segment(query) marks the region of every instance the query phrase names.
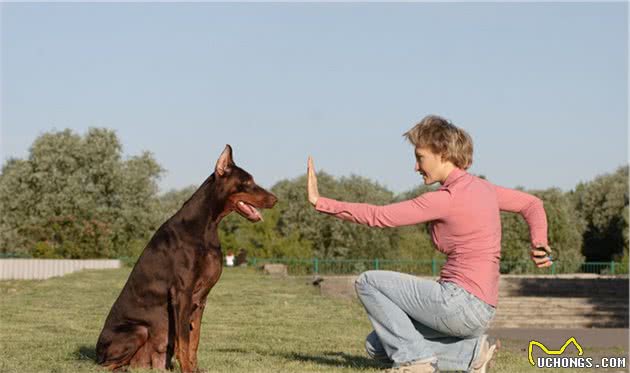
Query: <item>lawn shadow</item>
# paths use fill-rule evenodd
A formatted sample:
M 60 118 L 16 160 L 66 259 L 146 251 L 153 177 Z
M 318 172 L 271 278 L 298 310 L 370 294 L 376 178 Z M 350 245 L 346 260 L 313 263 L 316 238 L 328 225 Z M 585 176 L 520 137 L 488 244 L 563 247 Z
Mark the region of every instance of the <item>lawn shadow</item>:
M 286 353 L 274 352 L 248 351 L 236 348 L 226 348 L 213 350 L 217 352 L 225 352 L 248 353 L 255 352 L 261 355 L 280 357 L 289 360 L 304 362 L 311 362 L 320 365 L 330 366 L 342 368 L 369 369 L 389 368 L 391 364 L 381 362 L 366 357 L 348 354 L 343 352 L 333 351 L 326 351 L 320 354 L 307 354 L 296 352 L 290 352 Z
M 76 360 L 83 361 L 97 362 L 96 361 L 96 354 L 95 347 L 92 345 L 83 345 L 81 346 L 80 346 L 74 351 L 73 356 Z
M 292 352 L 294 353 L 277 354 L 287 359 L 307 362 L 311 362 L 323 365 L 341 367 L 348 367 L 358 369 L 388 368 L 392 365 L 362 356 L 353 355 L 341 352 L 326 351 L 321 354 L 307 354 Z

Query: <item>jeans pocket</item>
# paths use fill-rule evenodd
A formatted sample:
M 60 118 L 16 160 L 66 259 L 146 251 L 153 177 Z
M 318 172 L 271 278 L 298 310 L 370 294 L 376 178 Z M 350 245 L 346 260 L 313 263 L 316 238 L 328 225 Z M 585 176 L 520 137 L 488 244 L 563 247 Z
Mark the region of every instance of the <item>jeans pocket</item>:
M 488 316 L 486 324 L 486 328 L 487 328 L 494 317 L 496 312 L 496 308 L 484 303 L 484 305 L 488 313 Z
M 476 313 L 481 325 L 485 329 L 488 327 L 494 316 L 495 312 L 495 308 L 480 300 L 478 300 L 478 303 L 475 308 Z
M 443 298 L 449 303 L 453 301 L 456 297 L 462 296 L 464 294 L 464 290 L 455 284 L 451 282 L 443 282 L 442 284 L 441 282 L 442 288 Z
M 456 312 L 455 312 L 437 317 L 438 323 L 443 329 L 443 331 L 450 335 L 464 338 L 467 337 L 481 335 L 485 329 L 485 325 L 476 315 L 471 308 L 459 306 Z

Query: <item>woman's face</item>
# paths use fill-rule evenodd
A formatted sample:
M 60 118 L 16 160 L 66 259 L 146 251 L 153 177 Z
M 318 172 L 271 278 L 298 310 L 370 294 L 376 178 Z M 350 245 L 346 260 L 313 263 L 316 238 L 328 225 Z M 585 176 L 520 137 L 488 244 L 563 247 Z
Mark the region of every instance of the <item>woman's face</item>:
M 445 162 L 443 162 L 441 156 L 432 152 L 429 148 L 423 147 L 417 147 L 415 150 L 416 162 L 415 167 L 415 171 L 420 173 L 426 186 L 437 182 L 444 182 L 445 178 L 444 171 Z

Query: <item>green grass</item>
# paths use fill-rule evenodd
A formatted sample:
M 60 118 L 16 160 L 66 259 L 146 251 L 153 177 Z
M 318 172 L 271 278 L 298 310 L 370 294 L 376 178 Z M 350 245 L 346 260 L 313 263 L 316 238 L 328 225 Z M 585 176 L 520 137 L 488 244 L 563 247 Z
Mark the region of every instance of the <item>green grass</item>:
M 211 292 L 204 315 L 198 359 L 200 367 L 213 372 L 379 372 L 385 367 L 367 358 L 363 348 L 364 338 L 372 329 L 362 307 L 358 302 L 324 298 L 302 278 L 277 278 L 265 276 L 249 269 L 227 268 L 218 284 Z M 108 311 L 127 278 L 130 269 L 86 271 L 43 281 L 0 281 L 0 372 L 22 373 L 39 372 L 105 372 L 94 363 L 94 346 Z M 501 350 L 494 372 L 567 372 L 567 370 L 537 370 L 529 367 L 526 355 L 516 347 Z

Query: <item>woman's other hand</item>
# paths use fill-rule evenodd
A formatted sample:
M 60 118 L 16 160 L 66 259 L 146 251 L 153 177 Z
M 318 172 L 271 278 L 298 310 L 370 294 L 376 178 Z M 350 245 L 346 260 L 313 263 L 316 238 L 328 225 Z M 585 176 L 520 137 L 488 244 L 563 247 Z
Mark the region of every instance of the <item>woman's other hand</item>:
M 313 164 L 312 156 L 309 155 L 307 165 L 307 185 L 308 199 L 311 204 L 315 206 L 320 196 L 319 196 L 317 184 L 317 180 Z
M 530 255 L 532 260 L 538 268 L 543 268 L 551 266 L 553 264 L 551 254 L 551 248 L 546 245 L 545 246 L 541 246 L 531 250 Z

